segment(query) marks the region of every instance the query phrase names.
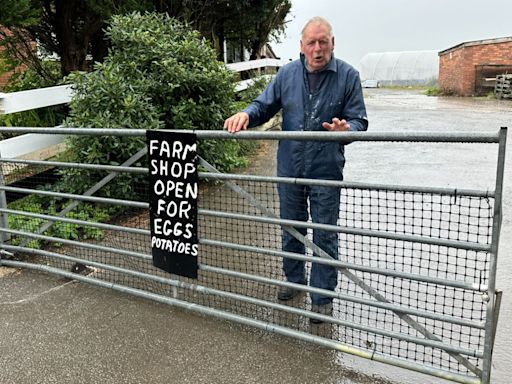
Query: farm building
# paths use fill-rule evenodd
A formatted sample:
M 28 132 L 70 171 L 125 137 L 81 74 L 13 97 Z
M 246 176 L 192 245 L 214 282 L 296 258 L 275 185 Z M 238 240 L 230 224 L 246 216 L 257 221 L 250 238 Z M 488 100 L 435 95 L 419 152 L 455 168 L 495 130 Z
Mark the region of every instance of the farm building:
M 0 92 L 2 92 L 3 88 L 9 81 L 12 75 L 16 73 L 22 72 L 27 68 L 23 65 L 18 66 L 14 70 L 6 71 L 3 65 L 2 60 L 2 53 L 3 47 L 0 47 Z M 9 30 L 4 27 L 0 26 L 0 39 L 2 39 L 2 36 L 6 34 L 8 35 L 10 34 Z
M 499 38 L 465 42 L 439 52 L 439 87 L 442 92 L 464 96 L 477 95 L 483 95 L 493 91 L 495 83 L 495 79 L 497 75 L 508 73 L 512 73 L 512 37 Z
M 12 74 L 11 72 L 8 72 L 0 74 L 0 92 L 2 89 L 7 83 L 9 79 Z
M 359 64 L 360 76 L 363 81 L 368 80 L 374 80 L 383 85 L 432 85 L 436 83 L 438 75 L 439 62 L 438 51 L 432 50 L 412 51 L 392 52 L 370 53 L 365 55 L 361 60 Z
M 1 56 L 0 59 L 0 93 L 1 91 L 3 86 L 5 86 L 9 79 L 9 77 L 13 74 L 11 73 L 3 72 L 1 71 L 2 67 Z M 6 30 L 0 26 L 0 32 Z M 2 51 L 2 49 L 4 48 L 0 47 L 0 56 Z

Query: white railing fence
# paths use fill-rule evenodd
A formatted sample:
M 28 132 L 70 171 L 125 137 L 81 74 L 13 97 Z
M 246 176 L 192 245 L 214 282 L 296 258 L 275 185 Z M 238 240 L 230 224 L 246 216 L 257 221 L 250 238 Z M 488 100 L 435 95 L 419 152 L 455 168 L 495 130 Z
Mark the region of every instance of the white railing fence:
M 69 103 L 73 96 L 71 85 L 58 86 L 35 89 L 9 93 L 0 93 L 0 115 L 26 111 L 46 107 Z M 55 149 L 63 142 L 65 136 L 28 134 L 0 141 L 0 156 L 11 158 L 46 159 L 50 157 L 55 153 Z M 263 70 L 267 68 L 279 68 L 285 64 L 284 61 L 276 59 L 262 59 L 258 60 L 226 64 L 226 67 L 233 72 L 240 72 L 252 70 Z M 235 87 L 236 92 L 244 90 L 254 83 L 256 78 L 239 81 Z M 271 75 L 262 75 L 258 78 L 267 77 Z

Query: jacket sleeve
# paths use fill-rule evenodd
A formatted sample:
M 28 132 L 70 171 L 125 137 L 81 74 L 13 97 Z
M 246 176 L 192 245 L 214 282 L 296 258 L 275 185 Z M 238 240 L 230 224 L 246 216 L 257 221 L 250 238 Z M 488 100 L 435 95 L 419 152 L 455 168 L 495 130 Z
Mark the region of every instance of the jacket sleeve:
M 368 122 L 361 83 L 358 72 L 354 70 L 347 75 L 347 79 L 349 84 L 346 89 L 346 96 L 345 94 L 346 101 L 343 113 L 343 118 L 350 124 L 350 131 L 365 131 L 368 127 Z
M 243 111 L 249 114 L 249 129 L 263 124 L 270 120 L 282 107 L 281 102 L 280 85 L 282 76 L 280 76 L 281 70 L 278 73 L 261 94 L 246 108 Z

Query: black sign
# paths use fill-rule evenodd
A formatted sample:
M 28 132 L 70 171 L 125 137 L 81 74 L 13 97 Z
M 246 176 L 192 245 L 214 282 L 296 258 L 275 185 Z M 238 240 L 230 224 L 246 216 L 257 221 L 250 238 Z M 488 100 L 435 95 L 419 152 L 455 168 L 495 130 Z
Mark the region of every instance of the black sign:
M 148 130 L 146 135 L 148 148 L 149 166 L 151 241 L 153 264 L 157 267 L 171 273 L 192 278 L 197 278 L 197 259 L 198 251 L 197 218 L 198 177 L 197 170 L 196 134 Z

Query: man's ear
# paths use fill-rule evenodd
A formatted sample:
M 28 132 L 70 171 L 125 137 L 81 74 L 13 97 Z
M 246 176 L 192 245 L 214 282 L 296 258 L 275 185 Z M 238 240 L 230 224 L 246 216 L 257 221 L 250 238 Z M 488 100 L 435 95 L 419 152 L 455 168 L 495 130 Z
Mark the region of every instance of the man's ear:
M 303 53 L 304 53 L 303 48 L 303 43 L 301 39 L 300 42 L 300 52 Z
M 335 39 L 333 35 L 332 40 L 332 48 L 333 46 L 332 51 L 334 51 L 335 43 Z

